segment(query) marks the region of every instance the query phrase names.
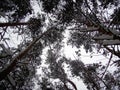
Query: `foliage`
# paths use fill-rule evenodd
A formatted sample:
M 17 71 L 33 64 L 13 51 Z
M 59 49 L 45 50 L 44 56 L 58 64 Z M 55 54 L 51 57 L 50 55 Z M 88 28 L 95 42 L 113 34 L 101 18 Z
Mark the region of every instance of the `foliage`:
M 18 0 L 20 1 L 12 0 L 2 0 L 0 3 L 0 10 L 1 14 L 2 12 L 6 15 L 4 17 L 6 16 L 12 20 L 13 21 L 18 21 L 22 19 L 22 18 L 26 18 L 25 17 L 29 12 L 31 14 L 32 13 L 32 9 L 30 4 L 30 0 L 26 1 L 27 0 Z
M 68 40 L 68 45 L 70 43 L 72 45 L 78 47 L 76 48 L 80 48 L 83 44 L 85 50 L 86 50 L 87 53 L 88 51 L 91 52 L 92 52 L 92 46 L 95 46 L 93 44 L 95 43 L 89 38 L 91 37 L 90 33 L 82 33 L 77 31 L 73 31 L 72 33 L 71 31 L 69 42 Z M 78 39 L 78 37 L 79 37 L 79 38 Z
M 31 0 L 25 1 L 27 0 L 2 0 L 0 3 L 0 14 L 1 18 L 7 19 L 6 22 L 8 23 L 2 23 L 5 21 L 1 21 L 0 26 L 0 74 L 1 76 L 3 72 L 5 77 L 0 76 L 0 89 L 5 90 L 31 90 L 35 87 L 36 83 L 43 90 L 55 89 L 56 90 L 68 90 L 72 89 L 76 90 L 74 82 L 69 80 L 69 74 L 72 74 L 73 79 L 77 77 L 81 78 L 89 90 L 119 90 L 120 83 L 119 76 L 120 70 L 119 66 L 120 60 L 114 60 L 113 64 L 116 68 L 112 74 L 109 70 L 106 70 L 112 61 L 112 57 L 116 56 L 120 59 L 120 47 L 119 49 L 120 42 L 119 17 L 120 15 L 119 0 L 37 0 L 35 1 L 41 3 L 42 9 L 41 9 L 44 14 L 44 21 L 39 15 L 32 17 L 28 15 L 32 12 Z M 105 56 L 110 55 L 107 53 L 111 53 L 108 64 L 105 66 L 100 63 L 84 64 L 80 58 L 80 54 L 79 49 L 83 46 L 87 53 L 90 53 L 97 49 L 98 52 L 102 51 Z M 66 44 L 77 47 L 78 51 L 77 53 L 79 57 L 75 60 L 69 59 L 65 56 L 63 51 L 65 43 Z M 9 36 L 11 33 L 13 36 L 13 33 L 18 35 L 17 36 L 21 38 L 20 43 L 16 46 L 11 47 L 9 41 L 13 40 Z M 107 10 L 111 10 L 111 6 L 115 8 L 113 12 L 110 15 Z M 38 66 L 41 71 L 39 76 L 35 76 L 38 68 Z M 24 22 L 23 17 L 24 19 L 26 15 L 30 19 L 26 22 Z M 67 39 L 65 33 L 67 32 L 69 33 Z M 66 73 L 66 65 L 69 70 Z M 67 40 L 67 44 L 63 41 Z M 58 81 L 53 82 L 58 79 Z M 27 25 L 26 27 L 23 25 Z
M 43 5 L 44 11 L 48 13 L 55 10 L 52 9 L 57 8 L 57 6 L 60 0 L 48 0 L 50 1 L 45 0 L 41 0 Z
M 57 42 L 61 42 L 62 41 L 64 36 L 63 35 L 63 29 L 62 28 L 54 27 L 50 27 L 52 28 L 47 29 L 51 32 L 42 37 L 42 41 L 43 40 L 45 45 L 53 44 L 53 43 Z

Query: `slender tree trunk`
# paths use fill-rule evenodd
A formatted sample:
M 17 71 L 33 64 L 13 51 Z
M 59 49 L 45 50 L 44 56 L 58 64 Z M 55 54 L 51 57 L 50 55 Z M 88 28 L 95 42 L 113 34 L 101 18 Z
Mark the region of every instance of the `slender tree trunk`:
M 11 63 L 7 66 L 6 65 L 6 69 L 5 67 L 4 69 L 0 71 L 0 81 L 7 77 L 8 74 L 13 70 L 16 65 L 17 61 L 19 60 L 29 52 L 27 51 L 31 51 L 30 50 L 35 44 L 39 39 L 49 32 L 49 30 L 48 30 L 42 34 L 37 38 L 30 43 L 28 47 L 17 55 L 15 55 L 17 56 L 13 58 Z

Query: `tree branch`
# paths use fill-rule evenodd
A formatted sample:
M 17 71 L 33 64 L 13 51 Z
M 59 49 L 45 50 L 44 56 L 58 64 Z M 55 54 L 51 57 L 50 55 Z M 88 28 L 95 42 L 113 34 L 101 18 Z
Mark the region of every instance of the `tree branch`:
M 75 84 L 73 84 L 75 83 L 68 79 L 66 80 L 73 86 L 75 90 L 77 90 L 77 88 Z
M 0 23 L 0 27 L 4 27 L 11 26 L 23 25 L 27 25 L 31 23 L 25 22 L 17 22 L 15 23 Z
M 111 49 L 108 47 L 104 45 L 104 46 L 108 51 L 117 56 L 120 58 L 120 53 Z
M 112 59 L 112 56 L 114 55 L 111 54 L 110 58 L 106 67 L 104 72 L 103 73 L 102 78 L 101 76 L 101 80 L 104 76 L 109 66 Z
M 0 71 L 0 81 L 7 77 L 8 74 L 13 70 L 16 65 L 17 61 L 19 60 L 29 52 L 27 51 L 31 51 L 30 50 L 39 39 L 43 37 L 43 36 L 49 32 L 49 30 L 48 30 L 42 34 L 37 38 L 32 41 L 26 49 L 21 52 L 12 59 L 12 61 L 7 67 Z

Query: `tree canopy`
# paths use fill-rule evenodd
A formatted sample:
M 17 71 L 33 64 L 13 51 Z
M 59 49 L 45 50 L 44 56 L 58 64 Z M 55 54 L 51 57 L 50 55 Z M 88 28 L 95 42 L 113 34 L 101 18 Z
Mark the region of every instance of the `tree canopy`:
M 120 29 L 120 0 L 34 0 L 2 0 L 0 3 L 0 90 L 33 90 L 37 87 L 40 90 L 79 90 L 74 82 L 70 78 L 70 74 L 72 78 L 78 78 L 82 79 L 88 90 L 120 90 Z M 84 64 L 80 58 L 81 48 L 83 46 L 86 53 L 93 53 L 96 49 L 97 53 L 102 53 L 103 56 L 108 57 L 108 63 L 104 66 L 101 62 L 97 63 L 89 64 Z M 77 57 L 73 60 L 65 56 L 63 50 L 67 44 L 68 45 L 77 48 L 76 55 Z M 35 15 L 36 8 L 32 7 L 37 4 L 39 7 L 35 6 L 41 10 Z M 107 69 L 112 66 L 116 67 L 112 73 Z M 10 44 L 11 41 L 12 43 L 13 37 L 16 43 L 18 39 L 19 43 L 13 44 L 15 43 Z M 40 75 L 36 74 L 39 67 Z M 54 80 L 58 80 L 57 82 L 53 83 Z M 68 73 L 66 70 L 67 67 Z

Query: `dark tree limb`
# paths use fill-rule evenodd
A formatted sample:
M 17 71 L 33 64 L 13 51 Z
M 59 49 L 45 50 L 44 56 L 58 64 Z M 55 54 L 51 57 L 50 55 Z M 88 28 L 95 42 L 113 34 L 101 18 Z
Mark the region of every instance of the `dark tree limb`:
M 18 61 L 19 60 L 28 53 L 38 40 L 43 37 L 43 36 L 49 32 L 49 30 L 48 30 L 42 34 L 37 38 L 32 41 L 26 49 L 22 51 L 12 59 L 12 61 L 8 66 L 7 65 L 5 69 L 4 67 L 4 69 L 0 71 L 0 81 L 7 77 L 8 74 L 13 70 L 16 65 Z
M 74 90 L 77 90 L 77 88 L 73 81 L 72 81 L 69 79 L 65 80 L 68 82 L 73 86 Z M 66 83 L 64 83 L 64 86 L 66 90 L 69 90 L 68 85 L 67 87 Z
M 77 88 L 73 81 L 72 81 L 68 79 L 66 80 L 73 86 L 75 90 L 77 90 Z
M 25 22 L 17 22 L 19 23 L 15 22 L 17 23 L 0 23 L 0 27 L 4 27 L 13 26 L 23 25 L 27 25 L 31 23 Z
M 108 47 L 104 45 L 105 48 L 110 52 L 116 56 L 118 56 L 120 59 L 120 53 L 116 51 L 111 49 Z

